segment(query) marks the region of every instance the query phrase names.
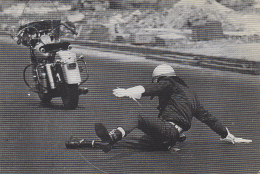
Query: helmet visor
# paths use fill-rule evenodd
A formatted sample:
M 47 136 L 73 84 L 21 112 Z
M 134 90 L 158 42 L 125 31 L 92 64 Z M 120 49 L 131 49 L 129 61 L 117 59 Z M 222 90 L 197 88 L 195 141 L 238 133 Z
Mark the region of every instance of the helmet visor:
M 153 83 L 157 83 L 159 78 L 162 77 L 167 77 L 176 76 L 176 73 L 174 72 L 169 72 L 171 73 L 163 74 L 158 76 L 152 77 L 152 81 Z

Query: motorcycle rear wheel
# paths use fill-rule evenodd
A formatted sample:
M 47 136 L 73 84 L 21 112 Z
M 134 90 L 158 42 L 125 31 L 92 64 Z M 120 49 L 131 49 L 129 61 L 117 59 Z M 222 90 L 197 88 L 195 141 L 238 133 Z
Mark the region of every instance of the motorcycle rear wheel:
M 52 95 L 49 93 L 38 93 L 38 95 L 42 103 L 46 104 L 50 103 L 50 102 L 52 99 Z
M 79 98 L 79 94 L 78 85 L 76 84 L 63 84 L 61 87 L 61 96 L 64 108 L 65 109 L 76 109 L 78 105 Z

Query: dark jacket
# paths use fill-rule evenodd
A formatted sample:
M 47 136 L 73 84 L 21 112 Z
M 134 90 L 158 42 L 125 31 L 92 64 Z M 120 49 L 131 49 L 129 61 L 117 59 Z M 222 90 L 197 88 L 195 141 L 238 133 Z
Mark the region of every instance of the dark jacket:
M 145 91 L 142 96 L 159 96 L 159 106 L 158 104 L 159 115 L 158 116 L 164 120 L 173 122 L 181 127 L 185 131 L 189 130 L 191 126 L 191 122 L 193 117 L 197 118 L 199 120 L 209 126 L 212 130 L 218 134 L 223 138 L 227 137 L 227 132 L 226 127 L 223 126 L 217 118 L 213 116 L 201 105 L 195 92 L 190 89 L 181 78 L 174 76 L 176 77 L 162 77 L 158 83 L 153 83 L 146 85 L 144 85 Z

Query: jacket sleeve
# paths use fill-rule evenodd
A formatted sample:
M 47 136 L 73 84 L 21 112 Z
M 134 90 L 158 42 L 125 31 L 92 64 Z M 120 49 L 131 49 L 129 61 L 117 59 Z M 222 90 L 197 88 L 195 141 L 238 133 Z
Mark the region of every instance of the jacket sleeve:
M 157 96 L 161 95 L 165 93 L 167 93 L 167 91 L 171 91 L 172 89 L 172 84 L 168 81 L 164 81 L 162 80 L 161 82 L 157 83 L 152 83 L 145 85 L 142 86 L 145 88 L 145 92 L 141 95 L 144 96 Z
M 225 138 L 226 137 L 228 133 L 225 126 L 223 126 L 219 120 L 215 117 L 213 116 L 206 110 L 204 108 L 198 101 L 197 104 L 196 110 L 194 116 L 196 118 L 202 122 L 203 123 L 204 123 L 209 127 L 215 132 L 223 138 Z

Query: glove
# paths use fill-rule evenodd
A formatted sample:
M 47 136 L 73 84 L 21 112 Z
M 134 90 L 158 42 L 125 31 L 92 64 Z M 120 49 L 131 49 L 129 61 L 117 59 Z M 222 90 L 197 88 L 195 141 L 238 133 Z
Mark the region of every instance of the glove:
M 252 141 L 252 140 L 240 138 L 238 138 L 233 135 L 229 132 L 228 128 L 226 128 L 228 133 L 228 135 L 226 136 L 227 137 L 219 140 L 224 141 L 234 144 L 237 143 L 251 143 Z
M 143 86 L 139 85 L 140 86 L 137 86 L 125 89 L 123 88 L 118 88 L 113 90 L 113 94 L 117 97 L 127 97 L 135 99 L 140 99 L 142 95 L 145 91 L 145 88 Z

